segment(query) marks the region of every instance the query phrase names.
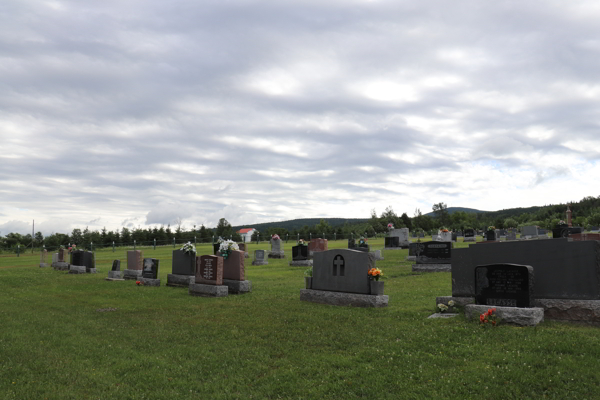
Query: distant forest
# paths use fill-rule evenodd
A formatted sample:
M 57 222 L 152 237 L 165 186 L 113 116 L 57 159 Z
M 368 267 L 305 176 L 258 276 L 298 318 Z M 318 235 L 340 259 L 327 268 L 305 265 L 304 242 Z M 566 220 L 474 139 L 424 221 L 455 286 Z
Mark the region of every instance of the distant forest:
M 514 208 L 491 212 L 460 208 L 448 208 L 444 202 L 433 204 L 431 212 L 423 215 L 420 209 L 415 209 L 411 218 L 404 212 L 399 216 L 390 205 L 379 216 L 373 208 L 370 218 L 360 219 L 326 218 L 298 219 L 286 221 L 239 226 L 232 226 L 225 218 L 221 218 L 216 227 L 212 228 L 194 226 L 190 229 L 186 229 L 179 223 L 176 227 L 166 226 L 150 228 L 139 227 L 131 229 L 124 227 L 119 231 L 93 230 L 75 228 L 70 234 L 62 233 L 54 233 L 45 237 L 38 231 L 32 239 L 31 234 L 10 233 L 0 238 L 0 249 L 11 250 L 19 246 L 23 248 L 44 246 L 50 250 L 61 245 L 76 244 L 80 247 L 101 247 L 125 245 L 149 245 L 179 244 L 189 241 L 199 243 L 208 243 L 219 237 L 242 241 L 237 231 L 243 228 L 254 228 L 259 231 L 253 236 L 253 240 L 267 240 L 272 234 L 279 234 L 282 238 L 291 240 L 321 237 L 341 239 L 360 236 L 372 237 L 385 235 L 389 223 L 396 228 L 408 227 L 411 231 L 424 231 L 429 233 L 443 227 L 453 230 L 462 230 L 466 228 L 485 229 L 489 226 L 500 228 L 517 228 L 528 225 L 536 225 L 546 229 L 552 229 L 562 220 L 566 220 L 566 204 L 549 205 L 524 208 Z M 600 196 L 594 197 L 589 196 L 571 204 L 573 225 L 588 229 L 593 226 L 600 226 Z

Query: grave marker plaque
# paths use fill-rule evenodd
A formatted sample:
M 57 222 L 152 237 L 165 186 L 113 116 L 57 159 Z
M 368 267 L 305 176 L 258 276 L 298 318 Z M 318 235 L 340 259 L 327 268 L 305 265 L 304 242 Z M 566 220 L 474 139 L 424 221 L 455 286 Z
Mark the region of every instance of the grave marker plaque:
M 428 242 L 418 243 L 416 249 L 416 264 L 450 264 L 451 260 L 451 256 L 452 242 L 447 242 L 432 241 Z
M 158 259 L 148 258 L 144 258 L 143 261 L 143 267 L 142 276 L 143 278 L 152 279 L 158 279 L 159 260 Z
M 485 235 L 486 235 L 486 241 L 495 241 L 497 240 L 497 236 L 496 231 L 490 230 L 492 231 L 487 231 Z
M 476 304 L 496 306 L 517 307 L 532 307 L 534 303 L 533 292 L 534 278 L 533 271 L 533 267 L 524 265 L 512 264 L 491 264 L 475 267 L 475 294 Z
M 205 255 L 197 258 L 197 266 L 195 279 L 197 284 L 222 285 L 223 275 L 223 258 L 219 256 L 209 255 Z
M 308 260 L 309 256 L 308 246 L 302 245 L 292 246 L 292 259 L 293 261 L 297 261 Z

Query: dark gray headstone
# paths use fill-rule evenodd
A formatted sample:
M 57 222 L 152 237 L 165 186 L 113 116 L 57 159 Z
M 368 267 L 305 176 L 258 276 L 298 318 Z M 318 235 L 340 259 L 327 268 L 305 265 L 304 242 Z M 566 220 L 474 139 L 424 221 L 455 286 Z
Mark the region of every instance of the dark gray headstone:
M 348 239 L 348 249 L 354 249 L 356 246 L 355 240 L 353 239 Z
M 409 246 L 409 256 L 415 256 L 418 254 L 416 254 L 418 247 L 421 243 L 410 243 Z
M 388 248 L 393 248 L 400 247 L 400 237 L 396 236 L 391 236 L 393 237 L 385 237 L 385 247 Z
M 312 290 L 320 290 L 366 294 L 370 294 L 370 287 L 368 275 L 368 271 L 375 266 L 375 259 L 373 254 L 347 249 L 336 249 L 322 252 L 316 252 L 313 256 L 313 269 Z
M 87 271 L 89 272 L 89 270 L 95 268 L 95 261 L 94 254 L 89 251 L 79 250 L 75 250 L 71 255 L 71 264 L 77 266 L 85 266 Z
M 213 246 L 213 255 L 217 255 L 217 254 L 219 251 L 220 247 L 220 243 L 214 243 Z
M 495 241 L 497 240 L 497 236 L 496 232 L 492 230 L 493 231 L 487 231 L 485 234 L 486 241 Z
M 475 237 L 476 233 L 475 230 L 471 229 L 465 229 L 464 234 L 464 236 L 465 238 L 470 237 Z
M 452 242 L 429 241 L 429 242 L 418 243 L 416 250 L 416 264 L 449 264 L 451 259 Z
M 475 298 L 476 304 L 509 307 L 533 307 L 534 303 L 533 291 L 534 281 L 534 271 L 531 266 L 512 264 L 493 264 L 491 265 L 479 266 L 475 268 Z
M 255 260 L 258 261 L 264 261 L 265 259 L 265 250 L 255 250 Z
M 453 249 L 452 254 L 452 295 L 459 297 L 475 297 L 474 278 L 475 268 L 480 265 L 499 264 L 516 264 L 532 266 L 535 272 L 534 295 L 536 299 L 600 300 L 600 241 L 568 241 L 568 239 L 556 239 L 552 240 L 537 240 L 504 242 L 491 246 L 471 246 L 467 248 Z
M 143 261 L 143 265 L 142 276 L 143 278 L 154 279 L 158 279 L 159 260 L 158 259 L 148 258 L 144 258 Z
M 309 253 L 308 246 L 302 245 L 292 246 L 292 260 L 295 261 L 307 260 L 309 257 Z
M 187 253 L 182 250 L 173 250 L 172 270 L 172 274 L 181 275 L 186 275 L 190 276 L 196 274 L 196 254 L 192 252 Z
M 120 271 L 120 260 L 114 260 L 113 263 L 112 267 L 112 271 Z

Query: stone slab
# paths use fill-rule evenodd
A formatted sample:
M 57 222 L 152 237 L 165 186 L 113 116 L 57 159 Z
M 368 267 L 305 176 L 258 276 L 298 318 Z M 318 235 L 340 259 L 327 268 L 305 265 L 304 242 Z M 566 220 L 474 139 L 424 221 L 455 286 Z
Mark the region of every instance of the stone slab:
M 110 281 L 125 281 L 125 279 L 119 278 L 114 278 L 106 277 L 105 280 Z
M 39 267 L 42 268 L 48 267 L 48 264 L 46 263 L 41 263 L 40 262 Z
M 596 325 L 600 324 L 600 300 L 575 300 L 553 299 L 536 299 L 535 306 L 544 308 L 545 318 L 554 320 L 573 321 L 587 323 Z
M 369 253 L 348 249 L 333 249 L 326 251 L 314 253 L 313 266 L 313 280 L 312 285 L 313 289 L 327 291 L 335 291 L 347 293 L 370 294 L 370 286 L 368 276 L 368 271 L 376 266 L 374 256 Z
M 59 270 L 61 271 L 65 270 L 69 270 L 69 264 L 65 262 L 55 262 L 57 263 L 53 263 L 52 265 L 55 270 Z
M 196 269 L 196 254 L 192 252 L 188 253 L 181 250 L 172 250 L 172 275 L 195 275 Z
M 299 260 L 291 261 L 289 264 L 289 266 L 312 266 L 313 264 L 313 260 L 309 260 L 311 259 L 307 260 Z
M 285 254 L 283 250 L 281 251 L 276 252 L 274 251 L 270 251 L 268 254 L 268 258 L 281 259 L 285 258 Z
M 252 288 L 251 281 L 245 280 L 242 281 L 236 280 L 223 279 L 223 286 L 227 286 L 230 293 L 241 294 L 251 292 Z
M 87 268 L 87 273 L 91 273 L 93 274 L 97 273 L 97 269 L 95 268 Z
M 455 305 L 448 308 L 448 312 L 452 313 L 465 306 L 469 304 L 475 304 L 475 297 L 463 297 L 441 296 L 437 296 L 435 306 L 441 303 L 447 306 L 449 301 L 454 301 Z
M 189 287 L 190 283 L 194 283 L 195 281 L 195 276 L 193 275 L 185 275 L 171 274 L 167 274 L 167 282 L 166 286 L 175 287 Z
M 193 283 L 189 285 L 189 291 L 188 289 L 189 294 L 193 296 L 210 297 L 224 297 L 228 295 L 229 291 L 228 286 L 222 285 L 215 285 L 199 284 Z
M 452 270 L 451 264 L 413 264 L 412 267 L 412 271 L 415 272 L 451 272 Z
M 85 266 L 81 266 L 71 265 L 69 269 L 69 274 L 85 274 L 86 272 L 86 268 Z
M 416 256 L 406 256 L 405 260 L 407 261 L 411 261 L 416 262 Z
M 529 308 L 507 307 L 501 307 L 485 305 L 479 305 L 469 304 L 464 307 L 466 319 L 470 320 L 474 319 L 479 320 L 480 315 L 486 312 L 491 308 L 496 308 L 496 316 L 501 319 L 500 324 L 511 324 L 521 326 L 535 326 L 544 321 L 544 309 L 540 307 Z
M 267 265 L 269 264 L 268 261 L 264 260 L 255 260 L 250 264 L 255 265 Z
M 109 271 L 108 274 L 108 278 L 117 279 L 122 280 L 122 271 Z
M 389 296 L 385 295 L 378 296 L 362 294 L 306 289 L 301 289 L 300 294 L 300 300 L 305 301 L 323 304 L 341 306 L 370 307 L 379 308 L 388 306 Z
M 123 272 L 123 279 L 128 280 L 139 280 L 140 277 L 141 279 L 142 274 L 142 270 L 135 270 L 125 269 Z
M 454 313 L 449 313 L 445 312 L 447 313 L 435 313 L 429 316 L 428 319 L 433 319 L 442 318 L 442 319 L 455 317 L 459 315 L 460 314 Z
M 140 277 L 139 280 L 144 286 L 146 286 L 159 287 L 161 282 L 160 279 L 156 279 Z

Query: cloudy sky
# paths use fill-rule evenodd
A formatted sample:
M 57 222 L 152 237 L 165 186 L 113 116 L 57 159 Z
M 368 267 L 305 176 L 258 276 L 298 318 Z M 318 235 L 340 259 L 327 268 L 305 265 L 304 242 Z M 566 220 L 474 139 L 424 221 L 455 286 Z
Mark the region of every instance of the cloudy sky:
M 373 208 L 379 215 L 389 205 L 398 213 L 430 212 L 434 203 L 488 210 L 562 203 L 600 194 L 600 2 L 590 1 L 383 1 L 105 0 L 2 0 L 0 7 L 0 234 L 31 231 L 32 219 L 42 233 L 69 232 L 74 228 L 106 229 L 173 224 L 179 218 L 188 230 L 195 224 L 213 227 L 222 216 L 234 225 L 311 217 L 368 218 Z

